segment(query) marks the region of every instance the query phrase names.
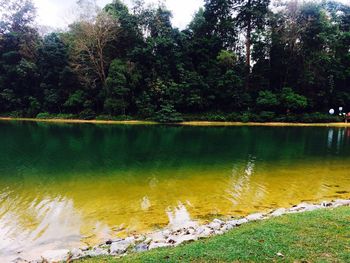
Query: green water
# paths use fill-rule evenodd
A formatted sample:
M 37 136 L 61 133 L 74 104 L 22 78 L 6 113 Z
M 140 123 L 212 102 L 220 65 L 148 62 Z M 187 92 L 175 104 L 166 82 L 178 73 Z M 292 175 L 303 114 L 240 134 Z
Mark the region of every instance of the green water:
M 146 232 L 189 218 L 202 222 L 217 217 L 239 216 L 258 211 L 265 211 L 279 207 L 287 207 L 303 201 L 317 202 L 323 200 L 350 197 L 350 128 L 302 127 L 205 127 L 147 126 L 72 124 L 51 124 L 24 122 L 0 122 L 0 257 L 7 260 L 19 251 L 29 257 L 48 249 L 70 248 L 87 244 L 92 245 L 112 237 Z

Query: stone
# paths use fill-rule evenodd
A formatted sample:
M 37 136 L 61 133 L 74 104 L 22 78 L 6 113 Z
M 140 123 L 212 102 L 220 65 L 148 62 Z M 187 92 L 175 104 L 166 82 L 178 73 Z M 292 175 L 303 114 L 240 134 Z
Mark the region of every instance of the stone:
M 165 243 L 160 243 L 152 242 L 149 246 L 149 250 L 155 249 L 157 248 L 168 247 L 172 245 L 168 243 L 163 242 Z
M 350 204 L 350 200 L 341 200 L 339 199 L 334 201 L 334 206 L 349 206 Z
M 220 230 L 215 230 L 214 234 L 216 235 L 220 235 L 224 234 L 224 231 Z
M 148 250 L 149 249 L 149 245 L 145 243 L 139 243 L 141 244 L 137 244 L 134 248 L 134 251 L 137 252 L 143 252 Z
M 334 204 L 331 202 L 323 201 L 321 204 L 321 206 L 326 207 L 332 207 Z
M 216 223 L 223 225 L 225 222 L 219 219 L 214 219 L 213 222 Z
M 108 255 L 109 254 L 107 250 L 99 247 L 96 247 L 91 250 L 85 252 L 85 256 L 95 257 L 100 256 Z
M 226 224 L 222 226 L 220 230 L 224 232 L 226 232 L 234 228 L 234 226 L 230 224 Z
M 221 229 L 221 223 L 215 222 L 214 221 L 212 222 L 207 226 L 210 228 L 214 230 L 218 230 Z
M 191 234 L 187 234 L 189 235 L 174 235 L 169 237 L 167 241 L 167 243 L 178 245 L 185 242 L 190 242 L 198 240 L 198 236 Z
M 84 256 L 84 252 L 80 249 L 73 249 L 70 251 L 71 259 L 78 259 Z
M 150 244 L 152 242 L 152 238 L 148 237 L 143 241 L 145 244 Z
M 150 235 L 149 236 L 152 240 L 154 242 L 160 243 L 164 243 L 166 242 L 166 238 L 163 234 L 163 232 L 159 231 L 154 233 L 153 233 Z
M 309 204 L 307 203 L 302 203 L 298 205 L 291 208 L 290 208 L 288 212 L 293 213 L 308 211 L 313 211 L 324 207 L 320 205 Z
M 197 228 L 196 233 L 197 237 L 199 238 L 203 238 L 211 236 L 214 232 L 213 230 L 206 226 L 201 226 Z
M 278 208 L 280 209 L 277 209 L 270 214 L 270 216 L 275 217 L 281 216 L 287 213 L 287 209 L 283 208 Z
M 146 240 L 146 237 L 144 235 L 140 235 L 140 236 L 135 237 L 135 242 L 138 242 L 136 243 L 142 242 Z
M 264 218 L 264 214 L 260 213 L 256 213 L 254 214 L 249 215 L 245 218 L 249 221 L 253 221 L 262 220 Z
M 127 237 L 127 239 L 117 242 L 113 242 L 110 247 L 110 254 L 115 255 L 119 255 L 125 253 L 128 249 L 128 248 L 134 244 L 134 239 L 128 239 Z
M 24 259 L 20 257 L 17 258 L 11 261 L 13 263 L 26 263 L 29 262 Z
M 66 249 L 62 249 L 60 250 L 50 250 L 46 251 L 42 254 L 42 258 L 45 260 L 49 262 L 57 262 L 66 261 L 69 256 L 69 253 L 70 251 Z

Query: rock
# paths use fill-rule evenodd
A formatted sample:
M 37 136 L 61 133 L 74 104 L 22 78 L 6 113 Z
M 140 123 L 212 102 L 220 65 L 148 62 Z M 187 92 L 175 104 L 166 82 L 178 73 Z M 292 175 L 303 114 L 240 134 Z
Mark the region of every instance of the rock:
M 196 233 L 197 237 L 199 238 L 203 238 L 211 236 L 214 232 L 212 229 L 206 226 L 201 226 L 197 228 Z
M 168 243 L 163 242 L 165 243 L 160 243 L 152 242 L 149 246 L 149 250 L 155 249 L 157 248 L 168 247 L 172 245 Z
M 198 236 L 191 234 L 187 235 L 179 235 L 170 236 L 167 241 L 167 243 L 178 245 L 185 242 L 190 242 L 198 240 Z
M 298 205 L 291 208 L 290 208 L 288 212 L 293 213 L 309 211 L 313 211 L 324 207 L 320 205 L 309 204 L 307 203 L 302 203 Z
M 135 242 L 137 243 L 142 242 L 146 240 L 146 237 L 142 235 L 135 237 Z
M 216 223 L 221 224 L 221 225 L 225 224 L 225 222 L 219 219 L 214 219 L 213 222 Z
M 91 250 L 85 252 L 85 256 L 95 257 L 100 256 L 108 255 L 109 254 L 107 250 L 99 247 L 96 247 Z
M 163 232 L 159 231 L 157 232 L 156 232 L 148 236 L 153 240 L 151 241 L 159 243 L 164 243 L 166 242 L 166 238 L 163 234 Z
M 323 201 L 321 204 L 321 206 L 326 207 L 332 207 L 334 204 L 331 202 Z
M 233 226 L 233 227 L 242 225 L 243 224 L 248 222 L 249 221 L 245 218 L 241 218 L 243 219 L 233 220 L 231 220 L 226 223 Z
M 134 238 L 125 238 L 127 239 L 117 242 L 113 242 L 110 247 L 110 254 L 114 255 L 118 255 L 122 254 L 126 252 L 130 246 L 134 245 Z
M 143 243 L 148 244 L 150 244 L 152 242 L 152 238 L 148 237 L 143 241 Z
M 70 251 L 71 259 L 78 259 L 84 256 L 84 252 L 80 249 L 73 249 Z
M 275 217 L 281 216 L 287 213 L 287 209 L 283 208 L 280 208 L 276 210 L 271 213 L 270 216 Z
M 224 231 L 220 230 L 215 230 L 214 234 L 216 235 L 220 235 L 224 234 Z
M 264 214 L 260 213 L 257 213 L 249 215 L 245 218 L 249 221 L 255 221 L 264 219 Z
M 218 230 L 221 229 L 221 223 L 215 222 L 214 221 L 212 222 L 207 226 L 210 228 L 214 230 Z
M 88 246 L 85 246 L 80 248 L 82 251 L 88 251 L 90 248 Z
M 167 230 L 163 230 L 161 233 L 165 239 L 170 236 L 171 232 L 170 230 L 166 229 Z
M 226 232 L 232 229 L 233 227 L 234 229 L 234 226 L 230 224 L 226 224 L 222 226 L 220 230 L 224 232 Z
M 57 262 L 66 261 L 69 256 L 69 253 L 70 251 L 66 249 L 62 249 L 60 250 L 50 250 L 46 251 L 42 254 L 42 258 L 45 260 L 49 262 Z
M 148 250 L 149 249 L 149 245 L 145 243 L 141 243 L 137 245 L 136 245 L 134 249 L 135 252 L 143 252 Z
M 339 199 L 334 201 L 334 205 L 335 207 L 344 206 L 349 206 L 350 204 L 350 200 L 341 200 Z
M 106 240 L 106 245 L 110 245 L 114 242 L 112 240 L 108 240 L 107 242 Z
M 191 228 L 189 228 L 186 233 L 187 234 L 194 234 L 196 232 L 195 229 Z
M 11 261 L 11 263 L 26 263 L 29 262 L 24 259 L 20 257 L 17 258 Z

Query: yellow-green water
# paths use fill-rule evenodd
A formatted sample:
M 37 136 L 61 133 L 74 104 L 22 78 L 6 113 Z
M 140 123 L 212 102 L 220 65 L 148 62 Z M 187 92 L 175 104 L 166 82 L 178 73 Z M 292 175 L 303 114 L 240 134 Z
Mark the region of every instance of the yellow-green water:
M 77 247 L 87 244 L 92 245 L 103 241 L 111 237 L 148 232 L 165 226 L 177 217 L 184 216 L 203 222 L 216 217 L 240 216 L 259 211 L 264 211 L 279 207 L 287 207 L 304 201 L 315 202 L 332 199 L 350 197 L 350 128 L 304 127 L 186 127 L 152 126 L 116 126 L 80 124 L 50 124 L 11 122 L 0 122 L 0 259 L 8 259 L 19 253 L 27 256 L 36 255 L 44 250 Z

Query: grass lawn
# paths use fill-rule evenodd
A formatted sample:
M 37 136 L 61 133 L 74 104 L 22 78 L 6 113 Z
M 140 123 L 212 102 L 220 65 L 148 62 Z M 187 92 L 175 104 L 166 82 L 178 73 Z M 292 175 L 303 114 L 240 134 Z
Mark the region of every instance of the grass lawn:
M 350 262 L 350 207 L 342 207 L 342 208 L 322 210 L 298 214 L 287 215 L 282 217 L 259 222 L 250 223 L 235 229 L 224 235 L 211 238 L 173 248 L 168 248 L 160 249 L 138 254 L 132 254 L 121 259 L 109 257 L 90 258 L 78 261 L 83 263 L 110 262 Z

